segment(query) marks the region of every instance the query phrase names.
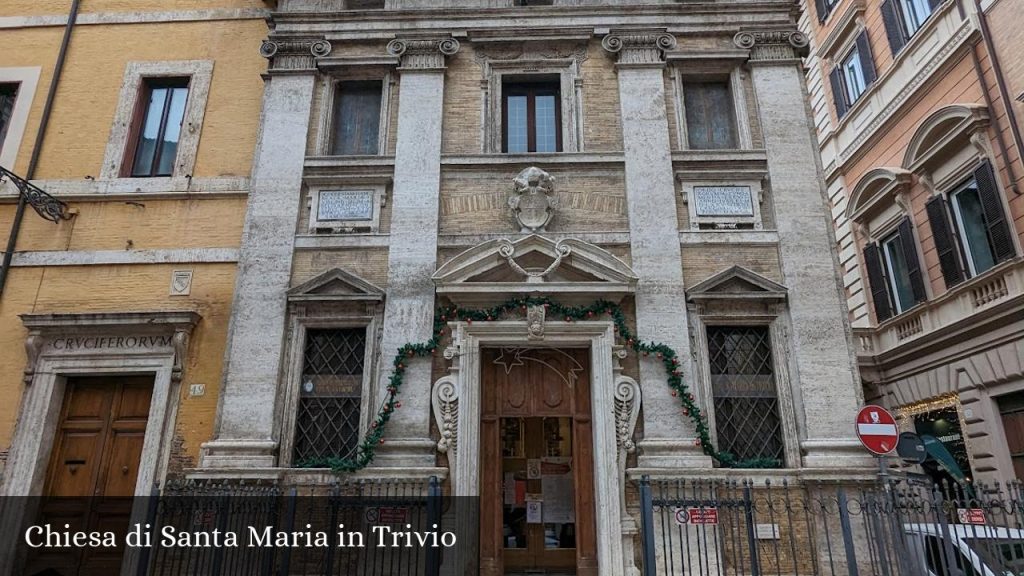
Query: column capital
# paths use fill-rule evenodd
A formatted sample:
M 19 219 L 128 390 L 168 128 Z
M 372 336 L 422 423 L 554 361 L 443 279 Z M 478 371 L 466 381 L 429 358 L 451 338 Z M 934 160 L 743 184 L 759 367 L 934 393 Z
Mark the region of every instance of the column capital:
M 396 38 L 387 44 L 387 53 L 400 58 L 400 69 L 429 70 L 443 70 L 445 66 L 445 57 L 456 54 L 460 48 L 460 43 L 453 37 L 432 37 L 426 38 L 419 37 L 415 38 Z
M 677 44 L 676 39 L 673 35 L 663 31 L 651 31 L 649 32 L 611 32 L 602 39 L 602 47 L 607 51 L 613 54 L 618 54 L 618 66 L 628 66 L 639 67 L 652 66 L 659 67 L 664 65 L 664 52 L 675 48 Z
M 784 61 L 791 60 L 804 56 L 808 53 L 809 38 L 802 32 L 795 30 L 767 30 L 763 31 L 741 31 L 735 35 L 733 41 L 738 48 L 750 50 L 750 62 Z
M 269 72 L 311 72 L 315 70 L 315 62 L 317 58 L 326 56 L 333 50 L 330 42 L 322 38 L 268 38 L 264 40 L 260 48 L 260 55 L 269 60 Z

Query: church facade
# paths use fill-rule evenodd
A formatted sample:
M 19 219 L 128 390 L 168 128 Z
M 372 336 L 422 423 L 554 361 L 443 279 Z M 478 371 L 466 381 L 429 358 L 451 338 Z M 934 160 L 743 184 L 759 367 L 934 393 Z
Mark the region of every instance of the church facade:
M 604 574 L 632 572 L 631 542 L 638 529 L 624 493 L 630 480 L 758 474 L 770 478 L 865 478 L 873 465 L 853 435 L 853 417 L 862 402 L 801 68 L 807 38 L 797 31 L 788 3 L 721 4 L 712 13 L 674 2 L 461 3 L 452 7 L 406 1 L 354 5 L 290 0 L 272 14 L 272 30 L 261 48 L 268 70 L 215 432 L 204 446 L 191 478 L 261 478 L 295 484 L 330 482 L 334 472 L 357 478 L 442 478 L 451 494 L 481 497 L 481 538 L 481 571 L 500 573 L 531 554 Z M 508 520 L 509 484 L 534 466 L 565 466 L 580 541 L 574 552 L 537 552 Z

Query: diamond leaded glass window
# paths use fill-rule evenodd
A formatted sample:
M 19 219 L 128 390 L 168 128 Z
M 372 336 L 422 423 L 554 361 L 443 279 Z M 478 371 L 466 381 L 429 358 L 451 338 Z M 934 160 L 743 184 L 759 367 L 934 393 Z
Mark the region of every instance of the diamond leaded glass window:
M 783 460 L 783 443 L 768 327 L 719 326 L 707 328 L 710 371 L 714 403 L 716 428 L 719 450 L 731 453 L 741 460 L 764 458 Z
M 315 329 L 307 330 L 297 415 L 293 462 L 299 467 L 312 465 L 319 460 L 333 457 L 354 458 L 359 439 L 360 408 L 366 339 L 366 330 L 362 328 L 343 328 L 339 329 Z

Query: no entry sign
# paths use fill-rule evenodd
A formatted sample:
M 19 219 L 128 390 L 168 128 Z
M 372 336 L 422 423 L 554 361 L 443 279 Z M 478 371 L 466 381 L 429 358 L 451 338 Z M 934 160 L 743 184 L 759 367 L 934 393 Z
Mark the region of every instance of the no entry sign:
M 895 419 L 886 409 L 875 405 L 869 405 L 862 408 L 859 412 L 856 419 L 856 432 L 863 445 L 871 452 L 877 455 L 886 455 L 896 448 L 898 442 L 899 434 Z

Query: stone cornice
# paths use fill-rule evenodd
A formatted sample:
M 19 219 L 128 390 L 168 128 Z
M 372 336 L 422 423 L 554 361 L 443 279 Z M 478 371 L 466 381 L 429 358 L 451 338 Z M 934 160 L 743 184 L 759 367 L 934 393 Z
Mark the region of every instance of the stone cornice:
M 387 46 L 387 53 L 400 58 L 400 70 L 440 70 L 445 68 L 445 57 L 456 54 L 460 48 L 460 43 L 453 37 L 399 38 L 392 40 Z
M 602 39 L 602 47 L 607 51 L 613 54 L 618 54 L 618 67 L 628 67 L 664 66 L 664 52 L 676 48 L 677 42 L 673 35 L 663 31 L 652 31 L 650 32 L 611 32 Z
M 803 56 L 807 55 L 809 40 L 805 34 L 796 30 L 788 29 L 784 30 L 742 31 L 736 34 L 733 41 L 738 48 L 750 50 L 750 63 L 794 60 Z
M 316 71 L 316 59 L 329 55 L 332 49 L 331 43 L 323 38 L 310 38 L 269 38 L 264 40 L 260 48 L 260 55 L 269 60 L 269 72 L 274 73 L 303 73 Z

